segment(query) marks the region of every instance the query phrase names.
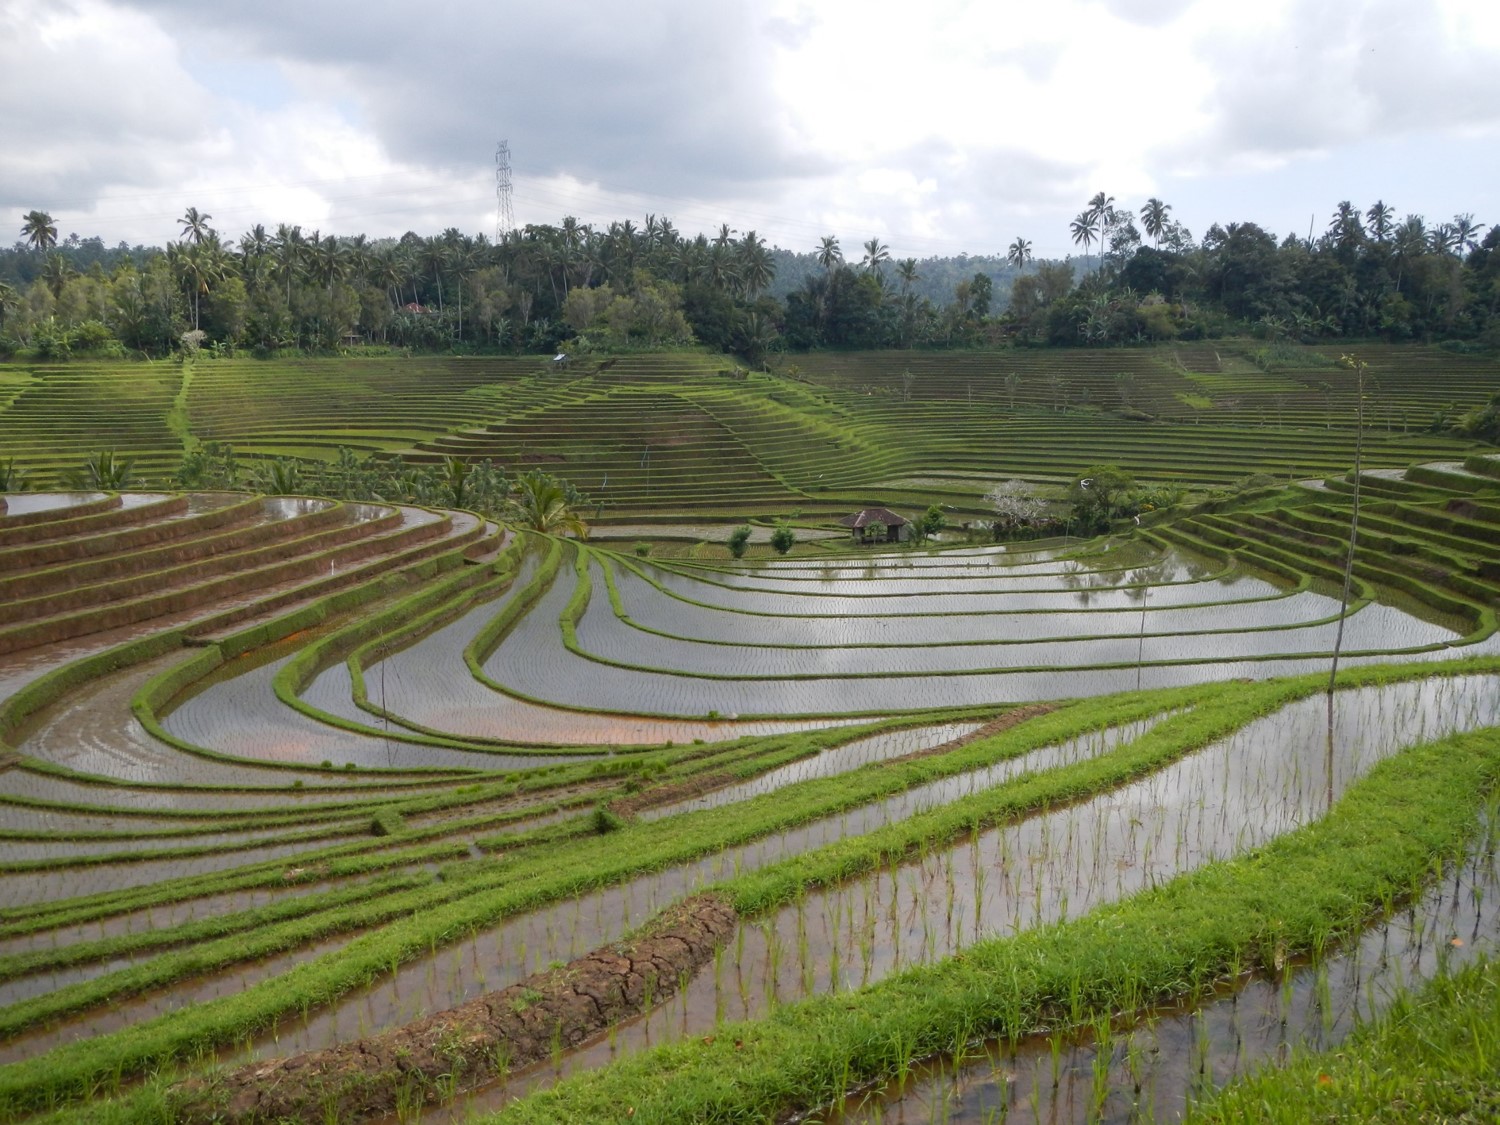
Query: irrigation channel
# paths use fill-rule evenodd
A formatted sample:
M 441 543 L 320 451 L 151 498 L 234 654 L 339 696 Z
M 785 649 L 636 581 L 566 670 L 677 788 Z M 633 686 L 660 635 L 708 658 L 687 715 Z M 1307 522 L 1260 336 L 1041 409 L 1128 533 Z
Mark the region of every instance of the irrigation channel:
M 1136 782 L 990 830 L 861 878 L 815 890 L 766 916 L 743 918 L 719 957 L 663 1005 L 575 1051 L 560 1050 L 553 1062 L 522 1070 L 468 1100 L 475 1109 L 491 1107 L 573 1071 L 605 1064 L 620 1054 L 677 1037 L 710 1034 L 720 1021 L 759 1017 L 784 1001 L 871 984 L 895 971 L 952 955 L 982 936 L 1013 933 L 1074 916 L 1252 848 L 1317 819 L 1372 765 L 1406 746 L 1500 722 L 1500 680 L 1492 676 L 1461 676 L 1342 691 L 1330 745 L 1322 696 L 1307 698 L 1265 716 Z M 253 1048 L 258 1057 L 319 1048 L 371 1034 L 522 979 L 530 972 L 617 939 L 668 903 L 713 883 L 945 805 L 1019 777 L 1121 749 L 1152 728 L 1165 732 L 1178 715 L 1169 713 L 900 794 L 894 798 L 524 916 L 413 964 L 328 1011 L 285 1023 Z

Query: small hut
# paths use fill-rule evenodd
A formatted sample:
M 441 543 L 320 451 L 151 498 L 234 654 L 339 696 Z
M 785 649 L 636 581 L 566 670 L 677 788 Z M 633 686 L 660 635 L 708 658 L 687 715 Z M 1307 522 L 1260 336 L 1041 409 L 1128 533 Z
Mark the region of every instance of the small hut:
M 842 518 L 837 522 L 842 526 L 849 528 L 854 539 L 861 543 L 882 542 L 904 542 L 910 534 L 909 521 L 886 508 L 877 507 L 865 509 L 853 515 Z M 884 535 L 878 538 L 870 530 L 878 525 L 884 528 Z

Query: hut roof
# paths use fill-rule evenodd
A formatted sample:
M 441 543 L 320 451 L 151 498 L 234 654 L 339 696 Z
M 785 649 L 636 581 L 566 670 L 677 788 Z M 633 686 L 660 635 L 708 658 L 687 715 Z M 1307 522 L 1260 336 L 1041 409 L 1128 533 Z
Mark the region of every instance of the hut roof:
M 882 523 L 888 528 L 900 527 L 910 522 L 887 508 L 878 507 L 865 509 L 853 515 L 842 518 L 837 522 L 842 526 L 857 530 L 861 530 L 873 523 Z

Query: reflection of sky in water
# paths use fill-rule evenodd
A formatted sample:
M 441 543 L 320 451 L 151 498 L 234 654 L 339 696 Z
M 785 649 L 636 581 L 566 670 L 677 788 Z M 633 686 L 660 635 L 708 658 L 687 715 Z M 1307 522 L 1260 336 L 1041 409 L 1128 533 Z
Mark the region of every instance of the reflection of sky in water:
M 577 581 L 567 569 L 486 666 L 499 682 L 530 697 L 581 708 L 691 715 L 849 714 L 1069 697 L 1239 677 L 1260 678 L 1325 669 L 1337 624 L 1310 624 L 1337 612 L 1334 600 L 1305 591 L 1288 596 L 1261 578 L 1227 575 L 1224 581 L 1152 588 L 1146 606 L 1143 643 L 1139 590 L 1114 590 L 1097 595 L 1120 613 L 975 615 L 968 611 L 1004 598 L 1020 598 L 1041 609 L 1065 596 L 1059 592 L 967 598 L 957 594 L 897 599 L 823 598 L 818 608 L 835 615 L 840 604 L 920 601 L 943 609 L 926 618 L 795 618 L 704 610 L 669 597 L 642 580 L 619 571 L 621 596 L 630 622 L 617 620 L 605 594 L 602 571 L 595 565 L 593 597 L 577 631 L 582 651 L 637 668 L 602 663 L 565 650 L 556 624 Z M 1451 644 L 1458 635 L 1389 606 L 1372 604 L 1350 616 L 1344 630 L 1348 663 L 1366 662 L 1392 650 Z M 707 618 L 723 630 L 720 645 L 656 636 L 631 624 L 675 634 Z M 1412 659 L 1437 659 L 1500 648 L 1493 639 L 1485 644 L 1411 654 Z M 762 593 L 731 592 L 731 596 L 784 605 L 786 600 Z M 1231 602 L 1183 607 L 1185 590 L 1201 603 L 1230 594 Z M 1231 633 L 1223 630 L 1275 624 L 1276 628 Z M 978 645 L 976 640 L 1013 640 L 1032 643 Z M 962 641 L 942 647 L 914 647 L 917 637 L 929 644 Z M 751 648 L 756 645 L 814 645 L 810 648 Z M 1061 626 L 1061 633 L 1030 633 Z
M 60 518 L 67 514 L 60 510 L 103 500 L 105 494 L 97 492 L 71 492 L 67 493 L 5 493 L 6 508 L 0 514 L 0 527 L 4 526 L 4 516 L 28 515 L 39 512 L 57 510 Z

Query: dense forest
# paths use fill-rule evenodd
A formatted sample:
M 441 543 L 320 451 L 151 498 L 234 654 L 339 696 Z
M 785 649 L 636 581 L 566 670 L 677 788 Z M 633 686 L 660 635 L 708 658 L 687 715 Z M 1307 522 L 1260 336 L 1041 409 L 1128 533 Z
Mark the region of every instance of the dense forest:
M 162 249 L 59 234 L 48 212 L 30 211 L 12 248 L 0 251 L 0 356 L 163 355 L 180 348 L 225 353 L 384 347 L 452 352 L 653 349 L 697 343 L 760 362 L 771 352 L 831 347 L 966 347 L 1011 341 L 1019 345 L 1112 345 L 1252 332 L 1271 342 L 1342 337 L 1455 341 L 1464 347 L 1500 347 L 1500 231 L 1463 214 L 1436 225 L 1378 202 L 1365 209 L 1341 201 L 1321 236 L 1278 238 L 1251 222 L 1214 225 L 1198 240 L 1155 198 L 1134 213 L 1101 191 L 1069 225 L 1080 257 L 1035 262 L 1027 238 L 1017 237 L 1004 257 L 896 258 L 878 237 L 847 251 L 833 234 L 805 253 L 772 247 L 753 230 L 684 236 L 663 216 L 621 221 L 601 230 L 568 216 L 558 225 L 529 225 L 496 242 L 451 228 L 438 235 L 379 239 L 259 225 L 231 240 L 211 225 L 212 216 L 190 207 L 179 222 L 182 236 Z

